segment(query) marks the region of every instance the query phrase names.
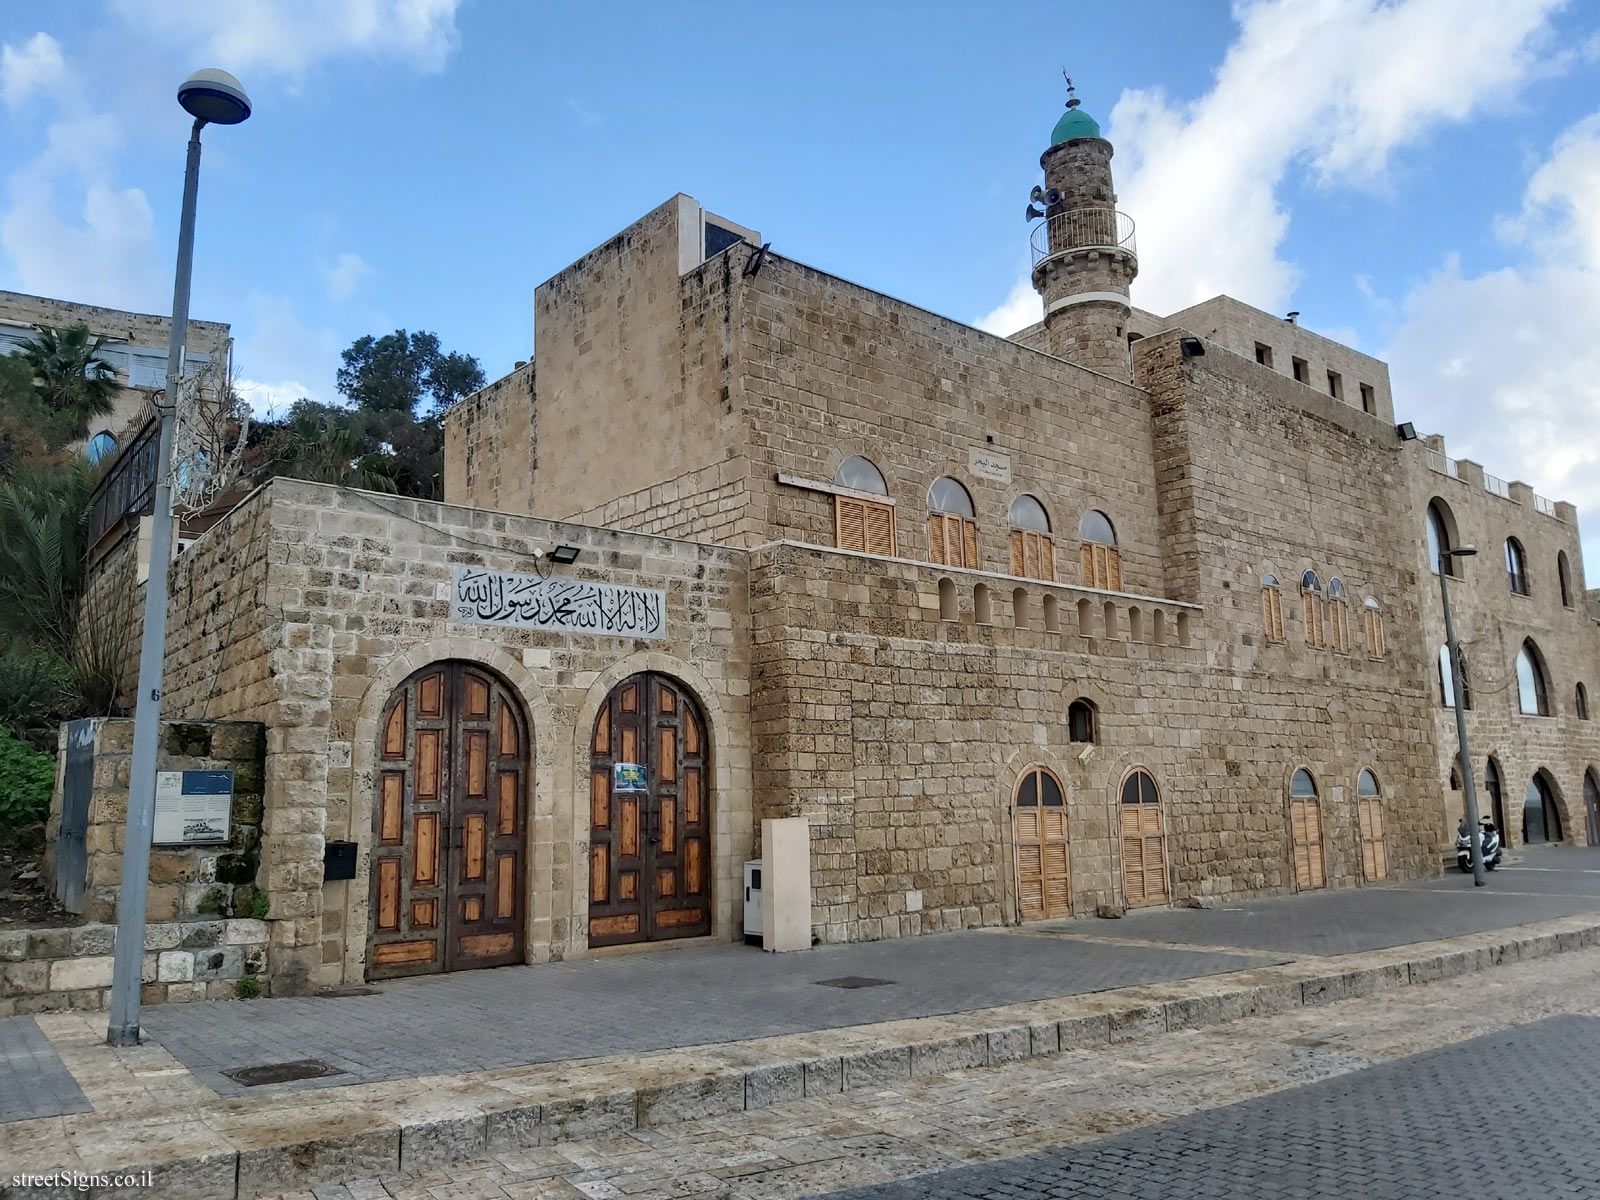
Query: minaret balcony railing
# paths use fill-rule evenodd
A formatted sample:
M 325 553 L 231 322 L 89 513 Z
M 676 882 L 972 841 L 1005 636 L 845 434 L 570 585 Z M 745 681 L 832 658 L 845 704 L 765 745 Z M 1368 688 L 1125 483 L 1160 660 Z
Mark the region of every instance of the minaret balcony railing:
M 1106 208 L 1078 208 L 1048 214 L 1033 227 L 1030 238 L 1033 265 L 1037 265 L 1045 259 L 1068 252 L 1090 249 L 1124 252 L 1137 258 L 1134 222 L 1127 214 Z

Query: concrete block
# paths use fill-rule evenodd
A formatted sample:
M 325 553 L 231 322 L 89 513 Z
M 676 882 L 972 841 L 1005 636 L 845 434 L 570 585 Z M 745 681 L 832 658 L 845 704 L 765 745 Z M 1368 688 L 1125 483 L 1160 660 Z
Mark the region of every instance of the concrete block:
M 29 940 L 28 930 L 0 931 L 0 962 L 19 961 L 26 959 Z
M 1169 1031 L 1194 1028 L 1220 1023 L 1224 1020 L 1221 996 L 1201 996 L 1170 1001 L 1164 1007 L 1166 1011 L 1166 1027 Z
M 164 983 L 186 983 L 194 980 L 194 956 L 190 951 L 174 951 L 161 952 L 158 959 L 157 981 Z
M 1111 1040 L 1108 1014 L 1101 1013 L 1060 1020 L 1057 1024 L 1059 1047 L 1063 1052 L 1091 1046 L 1105 1045 Z
M 399 1131 L 400 1169 L 409 1172 L 432 1166 L 479 1157 L 486 1153 L 487 1123 L 485 1113 L 424 1120 L 409 1124 L 402 1124 Z
M 639 1088 L 636 1101 L 637 1127 L 644 1128 L 686 1120 L 695 1120 L 743 1111 L 745 1107 L 745 1079 L 743 1070 L 729 1070 L 698 1078 L 664 1085 Z
M 831 1094 L 837 1094 L 843 1091 L 843 1067 L 841 1058 L 835 1057 L 809 1061 L 804 1064 L 804 1094 L 808 1097 Z
M 993 1064 L 1015 1061 L 1027 1057 L 1032 1053 L 1030 1027 L 1026 1026 L 1016 1026 L 1007 1029 L 990 1031 L 987 1035 L 987 1047 L 988 1061 Z M 1048 1027 L 1054 1029 L 1053 1025 Z
M 589 1137 L 636 1129 L 636 1094 L 628 1091 L 599 1096 L 579 1097 L 542 1104 L 541 1118 L 551 1141 Z
M 286 1135 L 270 1127 L 244 1132 L 237 1140 L 242 1143 L 237 1155 L 238 1197 L 242 1200 L 275 1196 L 351 1179 L 393 1173 L 399 1164 L 399 1129 L 366 1115 L 347 1115 L 329 1118 L 326 1126 L 318 1128 L 316 1138 L 304 1138 L 302 1130 Z M 257 1141 L 280 1144 L 252 1145 Z M 186 1191 L 161 1194 L 187 1195 Z
M 951 1071 L 988 1066 L 988 1037 L 983 1033 L 946 1038 L 912 1045 L 910 1049 L 910 1075 L 914 1077 L 946 1073 Z
M 512 1100 L 485 1110 L 486 1150 L 490 1155 L 521 1148 L 541 1145 L 550 1134 L 542 1122 L 542 1105 L 529 1103 L 519 1100 Z
M 805 1064 L 796 1062 L 751 1068 L 745 1072 L 745 1109 L 754 1110 L 802 1099 L 805 1093 Z
M 1165 1005 L 1153 1004 L 1107 1013 L 1108 1040 L 1113 1043 L 1145 1037 L 1166 1032 L 1167 1027 Z
M 73 956 L 78 957 L 112 955 L 114 948 L 115 928 L 108 925 L 88 925 L 72 930 L 71 947 Z
M 264 944 L 268 942 L 268 933 L 267 924 L 264 920 L 242 919 L 225 921 L 222 940 L 224 945 L 245 945 Z
M 112 955 L 75 959 L 59 959 L 50 963 L 50 991 L 62 991 L 106 987 L 111 985 L 114 959 Z
M 1062 1050 L 1059 1027 L 1057 1022 L 1032 1023 L 1028 1026 L 1029 1040 L 1029 1052 L 1031 1056 L 1041 1056 L 1057 1054 Z

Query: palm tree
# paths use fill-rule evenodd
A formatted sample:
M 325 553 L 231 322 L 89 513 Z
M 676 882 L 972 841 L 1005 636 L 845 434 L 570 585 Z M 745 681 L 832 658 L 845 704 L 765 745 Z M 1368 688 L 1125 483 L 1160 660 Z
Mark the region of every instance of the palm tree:
M 104 337 L 90 335 L 87 325 L 80 324 L 61 329 L 39 325 L 37 339 L 23 350 L 23 356 L 33 371 L 39 396 L 54 412 L 71 415 L 72 424 L 71 436 L 77 440 L 87 435 L 89 420 L 112 413 L 118 385 L 114 368 L 99 356 L 104 344 Z
M 397 489 L 389 456 L 365 449 L 365 439 L 353 420 L 317 416 L 306 412 L 290 420 L 282 458 L 287 462 L 280 473 L 294 477 L 367 490 L 394 493 Z

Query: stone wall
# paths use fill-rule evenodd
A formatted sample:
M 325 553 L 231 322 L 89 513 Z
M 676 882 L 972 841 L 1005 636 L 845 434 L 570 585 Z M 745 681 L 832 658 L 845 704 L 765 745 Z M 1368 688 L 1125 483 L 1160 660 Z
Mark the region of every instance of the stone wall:
M 1487 490 L 1484 466 L 1467 460 L 1448 464 L 1442 439 L 1408 442 L 1404 456 L 1411 489 L 1403 527 L 1410 549 L 1409 561 L 1417 578 L 1427 656 L 1421 667 L 1436 732 L 1438 753 L 1435 784 L 1446 801 L 1439 841 L 1448 850 L 1464 807 L 1464 793 L 1449 786 L 1459 747 L 1454 710 L 1445 706 L 1438 681 L 1438 652 L 1445 642 L 1439 580 L 1429 561 L 1425 518 L 1430 501 L 1441 504 L 1454 545 L 1475 545 L 1479 555 L 1459 562 L 1459 574 L 1449 582 L 1452 613 L 1467 663 L 1467 726 L 1480 815 L 1494 815 L 1485 787 L 1486 763 L 1493 757 L 1503 783 L 1504 833 L 1510 846 L 1522 843 L 1522 807 L 1535 772 L 1546 770 L 1553 783 L 1566 841 L 1585 844 L 1584 775 L 1592 769 L 1600 780 L 1600 730 L 1595 721 L 1595 695 L 1600 683 L 1600 632 L 1588 608 L 1576 510 L 1568 503 L 1551 504 L 1552 512 L 1538 511 L 1531 487 L 1515 480 L 1504 485 L 1509 497 Z M 1549 678 L 1550 717 L 1521 713 L 1515 659 L 1526 638 L 1532 638 L 1542 654 Z M 1528 595 L 1511 593 L 1504 549 L 1509 537 L 1517 538 L 1525 553 Z M 1564 553 L 1570 570 L 1569 604 L 1562 604 L 1557 558 Z M 1575 690 L 1581 682 L 1589 694 L 1589 719 L 1578 716 Z
M 257 886 L 262 820 L 264 730 L 255 723 L 163 720 L 157 771 L 228 770 L 235 772 L 230 842 L 223 844 L 187 847 L 158 844 L 152 848 L 145 915 L 151 923 L 260 917 L 264 896 Z M 92 721 L 92 783 L 85 836 L 85 875 L 81 914 L 96 923 L 117 921 L 133 737 L 132 719 L 99 719 Z M 67 763 L 67 728 L 64 724 L 59 742 L 57 783 L 48 820 L 46 879 L 54 886 L 59 863 L 58 849 Z

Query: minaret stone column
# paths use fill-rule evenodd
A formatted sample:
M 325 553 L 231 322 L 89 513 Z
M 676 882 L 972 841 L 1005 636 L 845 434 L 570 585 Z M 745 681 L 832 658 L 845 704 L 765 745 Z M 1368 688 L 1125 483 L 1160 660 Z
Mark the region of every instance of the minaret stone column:
M 1131 378 L 1127 323 L 1130 315 L 1129 287 L 1138 270 L 1132 220 L 1117 211 L 1110 162 L 1114 149 L 1074 96 L 1068 103 L 1068 111 L 1056 125 L 1051 145 L 1040 159 L 1047 185 L 1034 199 L 1044 204 L 1043 219 L 1033 231 L 1033 284 L 1043 297 L 1048 348 L 1055 355 L 1119 378 Z

